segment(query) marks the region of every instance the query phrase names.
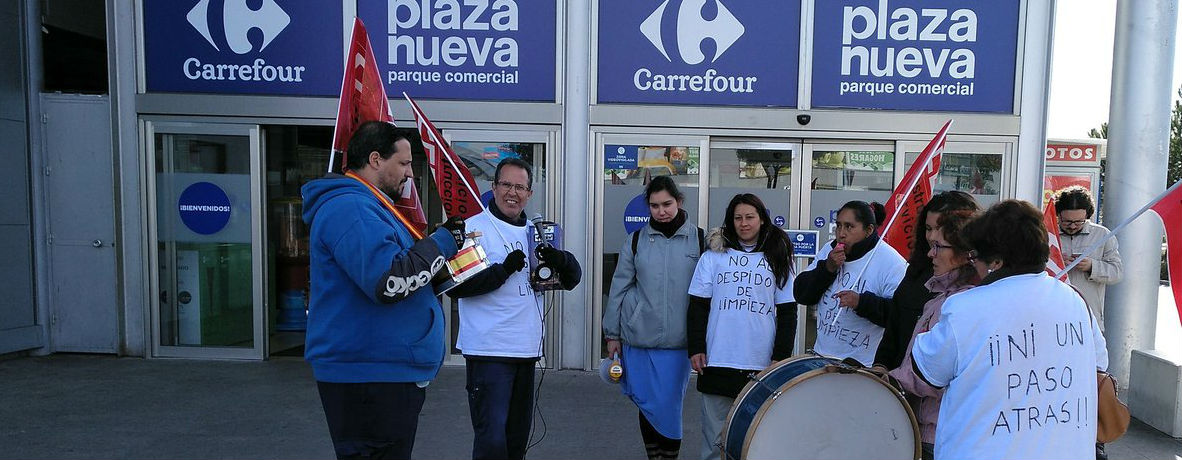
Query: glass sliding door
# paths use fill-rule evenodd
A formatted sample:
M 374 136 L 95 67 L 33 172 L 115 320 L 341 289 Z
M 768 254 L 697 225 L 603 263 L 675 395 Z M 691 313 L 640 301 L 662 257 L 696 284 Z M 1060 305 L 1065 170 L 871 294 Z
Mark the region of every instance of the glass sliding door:
M 148 180 L 150 209 L 150 233 L 154 246 L 150 252 L 153 264 L 152 285 L 156 296 L 152 311 L 153 355 L 171 357 L 262 359 L 264 355 L 264 301 L 261 286 L 263 267 L 261 228 L 259 130 L 253 125 L 146 122 L 148 158 L 152 173 Z
M 604 134 L 598 143 L 596 164 L 601 165 L 598 187 L 598 209 L 594 210 L 597 229 L 596 247 L 600 248 L 593 266 L 598 268 L 594 276 L 596 292 L 592 337 L 601 338 L 602 313 L 619 258 L 619 253 L 631 233 L 645 226 L 650 214 L 644 196 L 645 187 L 652 178 L 664 175 L 670 176 L 684 195 L 683 208 L 687 214 L 687 221 L 702 227 L 706 227 L 700 216 L 704 215 L 703 181 L 705 177 L 700 172 L 707 159 L 708 142 L 706 137 L 689 136 L 625 135 Z M 597 357 L 606 356 L 604 341 L 599 339 Z
M 543 131 L 510 131 L 447 129 L 443 134 L 455 152 L 471 173 L 482 202 L 486 205 L 491 201 L 494 176 L 497 165 L 503 160 L 509 158 L 521 159 L 532 166 L 532 195 L 523 210 L 529 218 L 540 215 L 548 219 L 557 214 L 551 199 L 556 184 L 551 184 L 549 152 L 553 151 L 556 133 Z M 435 223 L 446 220 L 439 192 L 435 186 L 424 158 L 414 158 L 415 177 L 421 191 L 428 222 Z M 449 355 L 446 361 L 450 364 L 463 364 L 463 359 L 456 345 L 459 326 L 458 302 L 445 295 L 442 300 L 448 327 L 446 333 Z M 542 367 L 550 367 L 548 356 L 552 356 L 558 329 L 552 313 L 560 310 L 549 307 L 544 314 L 547 333 L 545 339 Z M 546 294 L 546 305 L 552 307 L 557 298 L 554 294 Z M 493 263 L 502 262 L 498 260 L 489 260 Z

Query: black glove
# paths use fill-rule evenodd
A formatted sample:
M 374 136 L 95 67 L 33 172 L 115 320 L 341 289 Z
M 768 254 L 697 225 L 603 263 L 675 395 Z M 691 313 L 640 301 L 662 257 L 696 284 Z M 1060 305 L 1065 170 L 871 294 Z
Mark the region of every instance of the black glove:
M 502 263 L 502 265 L 507 272 L 511 274 L 520 271 L 525 267 L 526 263 L 525 264 L 526 255 L 521 249 L 511 251 Z
M 455 240 L 457 247 L 461 247 L 463 245 L 465 229 L 465 222 L 463 218 L 459 216 L 453 216 L 440 225 L 440 227 L 444 228 L 452 235 Z
M 551 246 L 547 245 L 538 249 L 537 253 L 538 258 L 554 269 L 563 269 L 566 265 L 566 256 L 564 252 Z

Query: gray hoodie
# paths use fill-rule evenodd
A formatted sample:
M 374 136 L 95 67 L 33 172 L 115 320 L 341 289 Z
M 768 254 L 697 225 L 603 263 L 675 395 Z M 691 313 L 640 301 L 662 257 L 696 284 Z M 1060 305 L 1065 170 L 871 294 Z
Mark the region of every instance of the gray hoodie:
M 697 227 L 693 223 L 685 222 L 670 239 L 648 225 L 639 230 L 636 253 L 632 251 L 632 236 L 625 239 L 613 277 L 608 298 L 604 308 L 603 331 L 605 339 L 618 339 L 632 347 L 673 349 L 686 347 L 686 312 L 688 304 L 688 288 L 700 255 L 700 244 Z

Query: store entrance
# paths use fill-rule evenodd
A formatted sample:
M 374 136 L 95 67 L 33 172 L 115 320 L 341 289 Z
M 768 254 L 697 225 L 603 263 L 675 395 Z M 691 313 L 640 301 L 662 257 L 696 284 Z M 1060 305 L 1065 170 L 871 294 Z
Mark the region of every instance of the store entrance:
M 264 336 L 263 263 L 260 206 L 259 127 L 252 125 L 147 122 L 146 127 L 149 141 L 149 170 L 154 172 L 148 179 L 151 215 L 150 232 L 155 248 L 150 253 L 154 270 L 152 281 L 157 300 L 153 302 L 152 341 L 153 356 L 210 358 L 262 359 L 265 352 Z

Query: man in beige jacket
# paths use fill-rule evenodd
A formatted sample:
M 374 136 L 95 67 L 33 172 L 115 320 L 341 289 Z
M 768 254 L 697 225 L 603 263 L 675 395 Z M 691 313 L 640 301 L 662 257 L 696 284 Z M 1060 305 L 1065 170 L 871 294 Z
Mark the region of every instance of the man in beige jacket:
M 1065 263 L 1069 264 L 1079 257 L 1085 258 L 1070 271 L 1068 278 L 1069 283 L 1080 292 L 1103 330 L 1104 297 L 1106 285 L 1117 283 L 1122 279 L 1123 271 L 1117 240 L 1113 238 L 1108 239 L 1101 247 L 1085 255 L 1080 253 L 1111 233 L 1107 228 L 1090 221 L 1095 209 L 1089 191 L 1079 186 L 1071 186 L 1060 191 L 1055 199 L 1060 229 L 1060 241 Z

